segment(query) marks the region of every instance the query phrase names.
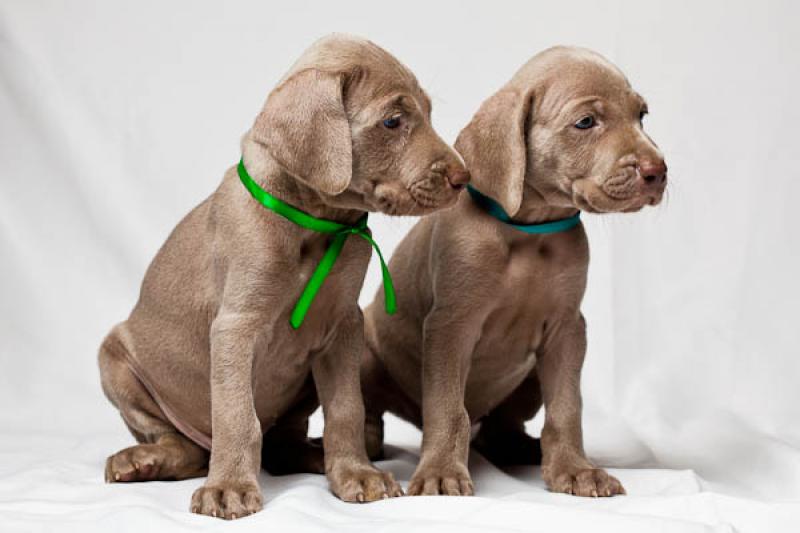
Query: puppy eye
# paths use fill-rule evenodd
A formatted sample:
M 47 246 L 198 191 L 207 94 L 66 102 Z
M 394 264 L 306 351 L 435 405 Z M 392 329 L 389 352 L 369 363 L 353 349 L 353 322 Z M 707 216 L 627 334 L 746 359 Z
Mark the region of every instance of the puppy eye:
M 590 129 L 595 125 L 595 121 L 594 117 L 590 115 L 583 118 L 574 124 L 574 127 L 578 129 Z
M 388 129 L 394 129 L 400 126 L 401 122 L 401 116 L 397 115 L 384 120 L 382 125 Z

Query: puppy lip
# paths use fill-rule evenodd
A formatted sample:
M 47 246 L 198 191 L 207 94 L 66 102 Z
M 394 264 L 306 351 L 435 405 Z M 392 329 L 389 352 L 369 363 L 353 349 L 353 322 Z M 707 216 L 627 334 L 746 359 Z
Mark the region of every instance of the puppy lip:
M 613 197 L 600 187 L 589 181 L 590 190 L 584 191 L 582 187 L 577 189 L 573 189 L 573 202 L 576 206 L 585 211 L 598 214 L 611 213 L 622 213 L 635 212 L 640 210 L 647 205 L 656 205 L 660 202 L 660 198 L 650 194 L 643 195 L 638 193 L 632 197 L 621 199 Z M 592 199 L 592 191 L 601 195 L 607 199 L 611 205 L 601 205 Z
M 412 196 L 413 203 L 409 207 L 404 213 L 395 213 L 395 216 L 402 216 L 406 215 L 411 216 L 425 216 L 433 213 L 439 210 L 445 209 L 453 206 L 458 198 L 457 194 L 450 195 L 442 201 L 426 202 L 421 202 Z
M 580 195 L 580 199 L 582 199 L 585 203 L 587 205 L 591 208 L 591 212 L 599 214 L 606 213 L 610 212 L 606 209 L 602 208 L 591 201 L 589 195 Z
M 572 183 L 572 191 L 573 203 L 580 209 L 592 213 L 604 213 L 606 210 L 597 205 L 591 200 L 589 192 L 593 189 L 597 190 L 607 197 L 609 196 L 591 181 L 589 178 L 583 177 L 584 178 L 575 179 Z
M 465 185 L 461 184 L 454 185 L 444 178 L 444 182 L 434 187 L 429 187 L 431 176 L 427 175 L 410 183 L 405 189 L 416 207 L 426 210 L 432 211 L 450 206 L 455 202 Z
M 662 192 L 656 195 L 650 195 L 648 201 L 648 205 L 652 206 L 656 206 L 660 204 L 663 198 L 663 190 Z
M 584 195 L 577 191 L 574 191 L 572 199 L 572 203 L 579 209 L 586 212 L 593 213 L 601 213 Z

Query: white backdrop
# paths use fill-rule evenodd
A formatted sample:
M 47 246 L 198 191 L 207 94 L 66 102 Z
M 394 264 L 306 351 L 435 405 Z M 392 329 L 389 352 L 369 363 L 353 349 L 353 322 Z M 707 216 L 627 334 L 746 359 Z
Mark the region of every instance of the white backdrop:
M 614 467 L 631 495 L 601 502 L 545 493 L 538 470 L 498 471 L 474 455 L 472 465 L 479 495 L 474 498 L 409 498 L 361 506 L 344 505 L 328 494 L 321 476 L 262 477 L 267 509 L 231 527 L 311 531 L 348 530 L 577 530 L 588 526 L 608 531 L 791 531 L 800 523 L 800 356 L 798 328 L 800 249 L 790 206 L 800 195 L 800 108 L 796 103 L 800 72 L 797 4 L 789 2 L 430 2 L 161 2 L 0 0 L 0 531 L 167 528 L 173 530 L 221 527 L 220 522 L 186 513 L 190 494 L 202 480 L 122 486 L 101 483 L 104 456 L 132 442 L 118 416 L 101 394 L 95 360 L 100 339 L 131 310 L 146 266 L 177 221 L 215 188 L 226 168 L 237 161 L 239 142 L 272 86 L 307 45 L 323 34 L 339 30 L 368 37 L 392 52 L 413 69 L 434 100 L 434 125 L 451 142 L 479 105 L 536 52 L 558 43 L 589 46 L 618 64 L 651 105 L 645 127 L 666 153 L 671 181 L 667 204 L 635 215 L 585 218 L 594 254 L 584 309 L 590 326 L 590 348 L 584 375 L 587 450 L 602 464 Z M 396 452 L 384 465 L 407 482 L 417 458 L 418 432 L 393 420 L 386 436 Z M 373 216 L 373 230 L 387 255 L 415 221 Z M 373 262 L 360 301 L 369 302 L 380 280 Z

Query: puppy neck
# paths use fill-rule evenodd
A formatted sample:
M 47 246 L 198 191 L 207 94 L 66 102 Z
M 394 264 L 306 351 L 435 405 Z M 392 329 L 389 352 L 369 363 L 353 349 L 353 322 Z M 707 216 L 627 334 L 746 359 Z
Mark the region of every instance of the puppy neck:
M 363 210 L 339 207 L 331 205 L 329 197 L 314 189 L 288 173 L 268 152 L 265 147 L 245 136 L 242 142 L 242 155 L 246 169 L 251 176 L 264 190 L 286 203 L 315 217 L 345 224 L 355 224 L 364 213 Z
M 563 200 L 561 195 L 557 193 L 553 194 L 548 194 L 543 192 L 538 188 L 526 182 L 524 185 L 522 199 L 520 209 L 511 217 L 514 222 L 521 224 L 538 224 L 571 217 L 575 215 L 579 210 L 570 204 L 571 202 Z

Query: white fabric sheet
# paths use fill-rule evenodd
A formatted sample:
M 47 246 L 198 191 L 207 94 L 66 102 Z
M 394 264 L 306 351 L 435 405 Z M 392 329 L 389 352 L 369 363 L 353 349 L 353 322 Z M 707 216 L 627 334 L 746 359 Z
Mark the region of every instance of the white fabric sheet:
M 797 324 L 800 254 L 791 206 L 800 195 L 797 88 L 800 74 L 797 4 L 785 2 L 423 2 L 211 2 L 3 0 L 0 4 L 0 531 L 174 531 L 225 528 L 247 531 L 507 531 L 704 531 L 771 532 L 800 530 L 800 354 Z M 596 48 L 620 66 L 651 105 L 645 128 L 665 151 L 670 169 L 670 199 L 663 206 L 634 215 L 584 218 L 594 254 L 584 309 L 589 325 L 589 351 L 583 378 L 587 451 L 623 481 L 629 496 L 596 500 L 547 493 L 537 469 L 498 470 L 473 455 L 476 498 L 409 498 L 350 506 L 331 497 L 321 476 L 261 477 L 267 507 L 260 514 L 231 524 L 187 513 L 190 494 L 203 480 L 106 486 L 101 480 L 105 456 L 134 442 L 100 391 L 95 359 L 100 339 L 132 308 L 145 267 L 177 221 L 215 188 L 224 170 L 238 159 L 238 143 L 274 83 L 310 42 L 334 30 L 370 37 L 409 64 L 434 99 L 434 124 L 450 142 L 484 100 L 534 53 L 559 42 Z M 407 483 L 418 457 L 419 432 L 392 418 L 386 428 L 392 456 L 382 464 Z M 415 221 L 374 216 L 371 225 L 387 256 Z M 369 302 L 381 276 L 372 263 L 361 302 Z

